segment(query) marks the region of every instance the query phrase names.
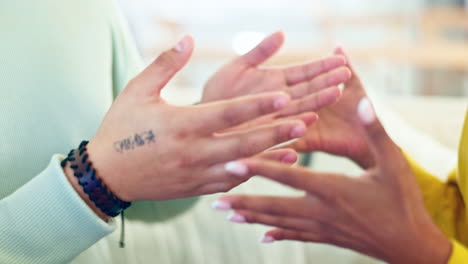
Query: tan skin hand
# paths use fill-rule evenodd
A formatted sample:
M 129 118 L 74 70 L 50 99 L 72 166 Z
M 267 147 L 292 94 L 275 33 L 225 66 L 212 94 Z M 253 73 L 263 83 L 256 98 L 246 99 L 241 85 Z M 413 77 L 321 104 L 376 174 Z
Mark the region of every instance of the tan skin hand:
M 330 103 L 335 102 L 340 93 L 336 86 L 348 80 L 351 76 L 351 72 L 346 66 L 346 60 L 344 56 L 339 54 L 328 57 L 318 61 L 287 67 L 262 67 L 263 63 L 274 55 L 282 47 L 285 35 L 281 32 L 276 32 L 266 38 L 256 47 L 246 54 L 235 59 L 223 67 L 209 79 L 205 86 L 202 99 L 203 103 L 228 99 L 244 95 L 275 91 L 283 91 L 289 94 L 292 99 L 291 105 L 282 112 L 264 117 L 238 127 L 239 128 L 246 128 L 269 123 L 277 119 L 292 115 L 289 109 L 299 107 L 304 111 L 313 111 L 317 110 L 309 107 L 313 101 L 318 96 Z M 231 84 L 226 87 L 226 83 Z
M 306 135 L 289 146 L 300 152 L 306 152 L 321 151 L 336 155 L 348 157 L 365 169 L 373 165 L 373 161 L 366 141 L 363 136 L 363 131 L 361 127 L 354 124 L 358 124 L 355 112 L 355 107 L 361 98 L 365 97 L 366 93 L 362 84 L 358 76 L 351 66 L 347 66 L 352 70 L 352 77 L 344 85 L 344 89 L 340 100 L 334 104 L 322 109 L 318 113 L 321 120 L 314 125 L 309 127 Z M 341 48 L 337 48 L 334 53 L 342 56 L 346 56 L 344 52 Z M 347 60 L 349 65 L 349 58 Z
M 264 241 L 269 242 L 280 240 L 295 240 L 330 244 L 349 249 L 392 263 L 405 264 L 440 264 L 447 263 L 451 250 L 451 243 L 438 228 L 426 210 L 421 191 L 409 165 L 401 151 L 388 136 L 378 120 L 368 99 L 364 98 L 359 104 L 359 119 L 355 125 L 361 127 L 364 139 L 368 145 L 374 162 L 359 178 L 353 178 L 341 174 L 313 172 L 304 168 L 295 168 L 287 167 L 275 162 L 263 161 L 254 158 L 238 161 L 246 167 L 249 174 L 257 174 L 307 192 L 304 197 L 223 196 L 217 204 L 223 204 L 222 209 L 235 209 L 235 215 L 230 218 L 236 222 L 258 223 L 277 227 L 274 230 L 267 232 Z
M 176 47 L 162 54 L 140 74 L 133 79 L 115 101 L 103 121 L 95 136 L 91 139 L 87 147 L 89 155 L 97 174 L 115 195 L 124 201 L 147 200 L 167 200 L 227 191 L 245 181 L 245 179 L 233 178 L 224 168 L 227 162 L 241 158 L 255 157 L 265 160 L 273 160 L 291 164 L 297 159 L 297 155 L 293 149 L 282 149 L 264 152 L 274 146 L 303 135 L 307 124 L 315 123 L 317 115 L 311 112 L 336 101 L 339 95 L 335 93 L 328 96 L 312 95 L 306 103 L 293 104 L 289 94 L 280 91 L 254 94 L 225 101 L 220 101 L 192 106 L 174 106 L 167 103 L 160 97 L 160 92 L 171 78 L 186 64 L 193 51 L 193 39 L 186 36 Z M 249 128 L 230 131 L 231 128 L 250 121 L 285 110 L 288 112 L 283 114 L 288 118 Z M 64 172 L 78 193 L 96 213 L 105 219 L 84 194 L 67 167 Z M 219 89 L 230 86 L 227 82 Z

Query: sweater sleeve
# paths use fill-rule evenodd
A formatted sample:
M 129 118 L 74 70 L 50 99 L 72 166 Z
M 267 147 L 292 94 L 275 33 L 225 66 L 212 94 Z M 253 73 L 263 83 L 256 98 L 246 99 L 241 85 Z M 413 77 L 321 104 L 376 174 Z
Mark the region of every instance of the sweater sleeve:
M 443 182 L 423 168 L 407 155 L 406 156 L 422 190 L 426 207 L 431 216 L 439 227 L 452 241 L 453 248 L 449 263 L 456 264 L 468 263 L 468 251 L 465 247 L 468 243 L 468 238 L 466 218 L 465 198 L 459 188 L 459 182 L 456 176 L 456 169 L 451 173 L 447 182 Z
M 0 201 L 0 263 L 68 263 L 75 257 L 105 236 L 111 233 L 116 228 L 113 223 L 106 223 L 93 212 L 79 196 L 68 181 L 60 165 L 63 156 L 54 155 L 47 168 L 23 186 L 10 195 Z
M 135 43 L 130 31 L 126 20 L 117 5 L 117 3 L 114 3 L 114 9 L 111 13 L 110 23 L 111 25 L 113 61 L 112 62 L 113 89 L 114 97 L 116 97 L 126 86 L 129 80 L 133 78 L 144 69 L 143 61 L 138 51 Z

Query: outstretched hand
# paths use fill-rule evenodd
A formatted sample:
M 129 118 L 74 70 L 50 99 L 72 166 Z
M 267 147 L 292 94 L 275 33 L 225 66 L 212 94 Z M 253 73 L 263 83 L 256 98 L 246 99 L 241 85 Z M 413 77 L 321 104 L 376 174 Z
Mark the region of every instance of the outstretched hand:
M 232 177 L 224 170 L 225 162 L 255 155 L 260 158 L 290 163 L 295 161 L 296 153 L 291 150 L 278 150 L 266 153 L 262 152 L 278 144 L 303 135 L 306 128 L 305 123 L 313 123 L 316 119 L 315 114 L 303 113 L 297 108 L 293 109 L 293 114 L 299 114 L 300 118 L 280 121 L 247 130 L 240 130 L 229 133 L 217 133 L 237 125 L 281 110 L 289 105 L 290 96 L 283 92 L 273 92 L 247 96 L 230 100 L 190 106 L 181 107 L 168 104 L 160 97 L 160 92 L 171 78 L 186 64 L 193 51 L 193 39 L 186 36 L 176 47 L 162 54 L 140 74 L 132 80 L 116 100 L 107 114 L 98 131 L 88 145 L 89 157 L 98 174 L 109 188 L 121 199 L 126 201 L 145 200 L 166 200 L 227 191 L 244 181 Z M 230 86 L 227 81 L 223 86 Z
M 248 53 L 235 59 L 223 67 L 206 83 L 202 98 L 203 103 L 233 98 L 246 95 L 275 91 L 282 91 L 288 93 L 292 99 L 290 106 L 279 112 L 243 125 L 237 128 L 248 128 L 268 123 L 286 116 L 291 116 L 295 109 L 300 108 L 302 112 L 319 110 L 323 106 L 334 102 L 340 97 L 340 92 L 337 86 L 351 78 L 351 72 L 346 66 L 346 58 L 341 54 L 337 54 L 318 61 L 287 67 L 262 67 L 263 63 L 274 55 L 282 47 L 285 35 L 281 32 L 276 32 L 265 39 Z
M 348 157 L 365 169 L 371 167 L 374 162 L 367 141 L 365 140 L 363 128 L 359 125 L 358 118 L 355 113 L 355 108 L 358 103 L 363 97 L 367 96 L 364 87 L 357 74 L 351 65 L 349 58 L 347 58 L 348 66 L 352 73 L 352 77 L 344 83 L 344 89 L 340 100 L 334 104 L 322 109 L 317 112 L 320 117 L 320 121 L 308 128 L 306 135 L 291 144 L 289 147 L 296 149 L 299 152 L 308 152 L 321 151 L 336 155 Z M 334 51 L 336 55 L 346 56 L 342 48 L 338 48 Z
M 276 227 L 277 228 L 266 233 L 263 242 L 270 242 L 284 240 L 295 240 L 330 244 L 350 249 L 392 263 L 409 263 L 440 264 L 447 263 L 452 245 L 435 224 L 426 210 L 421 192 L 410 167 L 401 151 L 389 137 L 377 118 L 369 100 L 364 97 L 355 105 L 353 113 L 356 117 L 351 123 L 356 127 L 360 127 L 365 141 L 369 148 L 375 162 L 359 178 L 353 178 L 341 174 L 313 172 L 303 168 L 291 168 L 274 162 L 258 160 L 254 158 L 237 161 L 236 166 L 245 168 L 244 172 L 260 175 L 306 192 L 303 197 L 272 197 L 232 195 L 223 197 L 213 204 L 215 208 L 224 210 L 232 209 L 236 212 L 229 217 L 231 221 L 239 223 L 258 223 Z M 232 170 L 232 177 L 246 177 L 246 175 Z

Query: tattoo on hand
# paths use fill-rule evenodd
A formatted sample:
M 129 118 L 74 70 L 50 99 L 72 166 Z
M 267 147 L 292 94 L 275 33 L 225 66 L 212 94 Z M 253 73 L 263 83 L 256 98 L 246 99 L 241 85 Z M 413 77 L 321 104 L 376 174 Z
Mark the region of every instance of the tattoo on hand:
M 140 147 L 150 143 L 154 143 L 155 141 L 155 136 L 152 130 L 150 130 L 140 133 L 135 133 L 134 135 L 118 141 L 114 142 L 114 148 L 117 152 L 122 153 L 126 151 L 132 150 L 138 147 Z

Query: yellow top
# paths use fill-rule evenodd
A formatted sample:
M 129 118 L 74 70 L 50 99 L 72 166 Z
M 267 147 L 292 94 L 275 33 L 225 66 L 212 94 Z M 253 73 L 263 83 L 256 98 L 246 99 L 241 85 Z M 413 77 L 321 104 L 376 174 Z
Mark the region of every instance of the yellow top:
M 464 264 L 468 263 L 468 249 L 464 246 L 468 246 L 468 232 L 467 211 L 465 205 L 468 200 L 468 108 L 467 113 L 460 143 L 459 150 L 458 167 L 450 174 L 447 182 L 442 182 L 433 175 L 428 172 L 408 157 L 412 168 L 422 189 L 426 206 L 429 212 L 437 224 L 442 230 L 453 242 L 453 250 L 448 264 Z

